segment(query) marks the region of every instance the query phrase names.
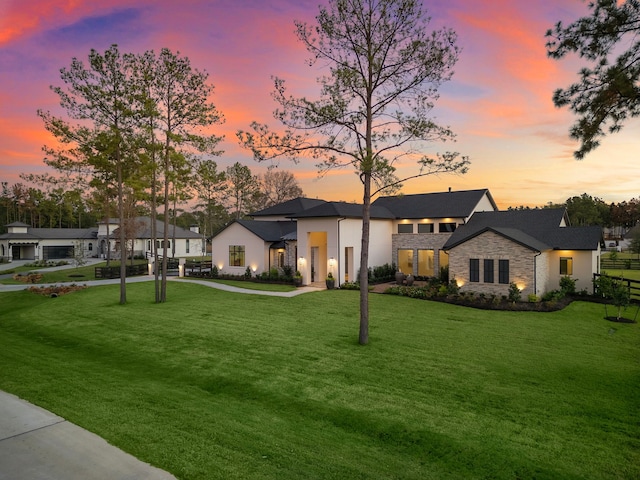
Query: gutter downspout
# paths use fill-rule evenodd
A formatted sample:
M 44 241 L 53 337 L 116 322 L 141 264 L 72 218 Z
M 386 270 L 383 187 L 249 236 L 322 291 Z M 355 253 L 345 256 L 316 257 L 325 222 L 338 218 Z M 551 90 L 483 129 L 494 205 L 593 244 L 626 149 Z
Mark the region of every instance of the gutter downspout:
M 337 275 L 338 287 L 339 287 L 341 283 L 345 283 L 341 282 L 341 278 L 340 273 L 341 264 L 340 257 L 341 259 L 340 253 L 341 249 L 340 248 L 340 222 L 346 219 L 346 217 L 341 217 L 343 218 L 338 218 L 337 223 L 337 257 L 336 255 L 337 261 Z
M 538 251 L 538 252 L 535 256 L 534 254 L 533 271 L 533 287 L 534 293 L 537 297 L 538 294 L 537 291 L 537 257 L 541 255 L 542 252 Z

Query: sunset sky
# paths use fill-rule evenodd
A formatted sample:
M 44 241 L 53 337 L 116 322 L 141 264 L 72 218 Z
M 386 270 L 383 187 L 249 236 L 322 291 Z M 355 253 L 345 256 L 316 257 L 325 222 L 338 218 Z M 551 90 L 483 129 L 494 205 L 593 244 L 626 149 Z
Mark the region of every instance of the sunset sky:
M 216 89 L 212 100 L 227 120 L 214 131 L 225 136 L 223 155 L 215 159 L 222 169 L 238 161 L 250 167 L 253 173 L 262 173 L 267 166 L 255 163 L 250 153 L 237 144 L 235 132 L 255 120 L 278 126 L 272 115 L 272 74 L 286 79 L 292 93 L 303 92 L 311 97 L 316 88 L 315 79 L 327 71 L 307 65 L 308 54 L 294 36 L 294 20 L 313 22 L 321 0 L 111 0 L 105 3 L 92 0 L 0 0 L 0 181 L 20 182 L 19 173 L 45 173 L 42 146 L 53 142 L 36 113 L 37 109 L 56 111 L 58 99 L 48 86 L 61 84 L 59 69 L 68 66 L 74 56 L 85 61 L 92 48 L 103 52 L 112 44 L 118 44 L 121 52 L 142 52 L 166 47 L 189 58 L 195 68 L 207 71 Z M 425 154 L 454 149 L 471 158 L 470 172 L 463 176 L 449 175 L 422 178 L 405 183 L 404 193 L 434 192 L 455 189 L 488 188 L 500 207 L 560 202 L 584 192 L 612 203 L 640 196 L 640 120 L 627 123 L 621 133 L 605 138 L 601 147 L 579 162 L 571 155 L 578 145 L 567 136 L 574 118 L 569 111 L 554 108 L 551 98 L 554 90 L 575 81 L 582 60 L 574 58 L 558 61 L 546 59 L 544 32 L 560 20 L 567 24 L 587 13 L 586 3 L 579 0 L 424 0 L 434 28 L 445 26 L 455 29 L 462 52 L 452 80 L 443 87 L 434 115 L 457 133 L 457 144 L 430 145 Z M 351 169 L 337 170 L 319 179 L 313 161 L 304 161 L 297 165 L 284 161 L 279 168 L 294 172 L 306 196 L 332 200 L 361 201 L 361 185 Z M 411 165 L 400 165 L 400 175 L 411 172 Z

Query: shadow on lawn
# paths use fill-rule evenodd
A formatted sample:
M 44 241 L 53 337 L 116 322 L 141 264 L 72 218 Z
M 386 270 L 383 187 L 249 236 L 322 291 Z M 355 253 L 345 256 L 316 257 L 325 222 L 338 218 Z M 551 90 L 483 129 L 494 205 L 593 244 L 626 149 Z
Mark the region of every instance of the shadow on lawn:
M 409 456 L 422 465 L 432 464 L 439 465 L 451 475 L 469 478 L 498 478 L 506 476 L 510 478 L 562 478 L 570 480 L 577 480 L 581 477 L 562 471 L 557 471 L 550 465 L 541 465 L 539 458 L 534 460 L 523 458 L 521 454 L 510 451 L 507 447 L 498 449 L 492 448 L 479 439 L 475 442 L 461 443 L 450 436 L 400 422 L 382 418 L 369 412 L 347 407 L 332 405 L 313 400 L 302 401 L 286 395 L 280 395 L 258 388 L 251 383 L 218 376 L 210 379 L 202 388 L 210 394 L 228 396 L 246 402 L 252 402 L 275 412 L 288 412 L 307 421 L 330 424 L 344 431 L 365 437 L 387 450 L 392 449 L 402 455 Z

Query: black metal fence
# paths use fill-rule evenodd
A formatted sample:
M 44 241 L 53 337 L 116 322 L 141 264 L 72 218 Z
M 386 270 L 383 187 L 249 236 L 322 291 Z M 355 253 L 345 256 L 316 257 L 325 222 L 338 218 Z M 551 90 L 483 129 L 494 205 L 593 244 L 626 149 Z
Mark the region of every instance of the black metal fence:
M 599 274 L 593 274 L 594 286 L 594 295 L 597 294 L 596 287 L 596 281 L 599 277 L 606 276 L 614 280 L 619 281 L 626 285 L 629 291 L 631 298 L 636 300 L 640 300 L 640 281 L 628 279 L 621 277 Z
M 109 279 L 120 278 L 120 266 L 111 266 L 109 267 L 95 267 L 95 279 Z M 126 265 L 126 277 L 144 275 L 148 274 L 148 264 L 135 264 L 133 265 Z

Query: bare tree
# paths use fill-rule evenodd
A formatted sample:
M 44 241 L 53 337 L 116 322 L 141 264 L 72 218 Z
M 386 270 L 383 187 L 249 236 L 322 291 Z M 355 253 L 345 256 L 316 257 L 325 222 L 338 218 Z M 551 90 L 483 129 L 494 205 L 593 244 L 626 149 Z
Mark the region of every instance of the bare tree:
M 273 96 L 279 106 L 273 115 L 286 127 L 282 133 L 274 132 L 266 125 L 253 122 L 250 132 L 237 132 L 240 142 L 252 150 L 256 160 L 309 157 L 319 162 L 320 171 L 342 166 L 352 166 L 363 185 L 362 240 L 360 267 L 360 320 L 359 343 L 368 344 L 369 311 L 368 306 L 368 262 L 371 197 L 382 191 L 399 186 L 402 181 L 439 172 L 466 172 L 469 160 L 454 153 L 446 153 L 433 159 L 420 153 L 426 144 L 436 141 L 452 140 L 454 135 L 450 128 L 438 125 L 430 114 L 438 95 L 438 87 L 450 78 L 459 53 L 454 32 L 448 29 L 431 31 L 419 0 L 329 0 L 327 7 L 321 6 L 316 25 L 296 22 L 297 36 L 311 54 L 311 64 L 320 63 L 328 68 L 329 74 L 318 79 L 321 89 L 320 98 L 316 101 L 287 95 L 284 80 L 276 78 Z M 394 163 L 403 156 L 416 157 L 419 169 L 404 179 L 397 178 Z

